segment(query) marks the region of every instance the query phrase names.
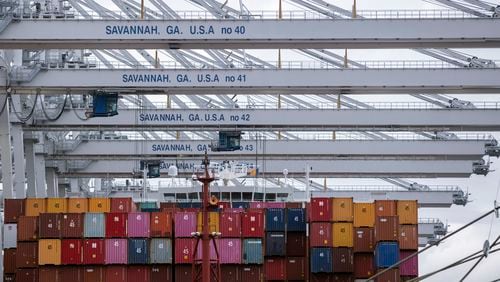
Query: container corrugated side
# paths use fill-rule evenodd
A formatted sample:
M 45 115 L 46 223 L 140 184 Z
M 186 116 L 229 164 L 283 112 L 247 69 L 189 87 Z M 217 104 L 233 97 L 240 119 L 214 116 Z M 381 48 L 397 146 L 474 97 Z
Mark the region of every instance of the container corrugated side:
M 243 264 L 263 264 L 264 257 L 263 256 L 263 244 L 262 239 L 244 239 L 243 242 L 243 252 L 242 256 Z
M 333 198 L 332 201 L 332 218 L 334 222 L 353 222 L 353 198 Z
M 7 274 L 15 274 L 16 270 L 16 253 L 17 249 L 4 249 L 4 273 Z
M 217 241 L 219 254 L 220 258 L 220 264 L 241 264 L 241 260 L 242 254 L 241 255 L 242 248 L 241 243 L 241 239 L 237 238 L 222 238 Z
M 209 231 L 210 233 L 215 232 L 219 232 L 219 212 L 210 212 L 208 213 Z M 202 232 L 202 214 L 200 211 L 197 215 L 197 230 L 198 232 Z
M 128 217 L 126 213 L 106 213 L 105 216 L 106 220 L 105 231 L 106 238 L 122 238 L 127 237 L 127 223 Z
M 354 228 L 353 240 L 354 240 L 353 244 L 354 252 L 373 252 L 375 247 L 374 230 L 374 228 L 364 227 L 357 227 L 359 228 Z
M 221 238 L 226 238 L 241 237 L 241 215 L 240 213 L 236 213 L 222 212 L 220 216 L 219 229 L 221 233 Z
M 17 269 L 16 274 L 16 282 L 39 282 L 38 269 Z
M 84 243 L 83 250 L 83 264 L 88 265 L 101 265 L 105 263 L 105 240 L 103 239 L 85 239 L 83 245 Z
M 394 264 L 399 261 L 399 247 L 397 242 L 379 242 L 381 243 L 377 243 L 377 244 L 375 252 L 375 264 L 377 268 L 385 268 L 390 266 Z
M 17 223 L 18 220 L 20 216 L 24 215 L 24 211 L 25 207 L 24 199 L 5 199 L 4 204 L 4 222 L 7 223 Z
M 101 266 L 87 266 L 89 267 L 84 267 L 84 282 L 105 282 L 105 268 Z
M 394 268 L 387 271 L 376 278 L 375 277 L 375 282 L 397 282 L 401 281 L 399 270 L 400 269 Z
M 108 198 L 89 198 L 89 203 L 88 201 L 89 207 L 89 212 L 96 213 L 105 213 L 110 212 L 110 199 Z
M 193 263 L 194 247 L 195 243 L 195 239 L 193 238 L 178 238 L 174 240 L 175 256 L 175 263 L 178 264 L 189 264 Z M 176 267 L 176 274 L 177 272 L 177 265 Z
M 39 237 L 42 238 L 60 238 L 61 236 L 61 228 L 60 224 L 61 219 L 61 215 L 56 213 L 42 213 L 39 217 Z
M 309 207 L 310 213 L 309 212 L 310 221 L 313 222 L 330 222 L 332 219 L 331 198 L 312 198 L 310 204 L 310 209 Z
M 286 262 L 286 279 L 289 281 L 305 281 L 307 276 L 307 268 L 308 260 L 304 257 L 287 257 Z
M 84 280 L 83 275 L 84 277 L 84 269 L 80 267 L 66 266 L 68 267 L 60 267 L 59 270 L 59 277 L 58 275 L 59 280 L 58 282 L 68 281 L 75 282 L 83 282 Z
M 196 232 L 196 213 L 194 212 L 177 212 L 174 216 L 175 233 L 175 237 L 192 237 L 191 233 Z
M 170 239 L 166 238 L 152 238 L 150 244 L 150 263 L 155 264 L 171 264 L 172 262 L 172 242 Z
M 241 225 L 242 227 L 242 237 L 252 238 L 259 237 L 259 238 L 264 236 L 265 222 L 264 217 L 264 213 L 260 211 L 254 211 L 248 211 L 243 213 Z
M 376 242 L 383 241 L 398 241 L 399 237 L 399 223 L 398 216 L 379 216 L 376 218 L 376 222 L 374 230 L 374 234 Z
M 400 249 L 403 250 L 417 250 L 418 248 L 418 225 L 400 225 L 399 228 L 399 239 Z
M 287 235 L 286 246 L 286 250 L 287 256 L 294 257 L 305 257 L 307 254 L 308 245 L 308 241 L 306 235 L 306 233 L 300 232 L 288 232 Z
M 104 238 L 105 236 L 105 214 L 103 213 L 86 213 L 84 216 L 84 237 L 89 238 Z
M 125 213 L 134 212 L 136 211 L 136 207 L 132 199 L 133 198 L 111 198 L 110 201 L 110 211 L 118 213 L 119 212 Z
M 259 282 L 264 281 L 264 276 L 263 267 L 259 265 L 241 265 L 240 267 L 240 271 L 241 281 L 244 282 Z
M 397 215 L 399 216 L 399 220 L 400 224 L 409 224 L 414 225 L 418 224 L 418 205 L 416 200 L 400 200 L 398 201 L 397 202 Z
M 62 238 L 82 238 L 83 236 L 84 230 L 84 226 L 83 221 L 84 215 L 81 213 L 66 213 L 68 214 L 63 214 L 61 217 L 61 234 Z
M 42 198 L 27 198 L 25 201 L 25 216 L 39 216 L 41 212 L 42 213 L 46 213 L 46 199 Z
M 149 254 L 148 241 L 145 239 L 129 239 L 128 246 L 128 263 L 131 264 L 147 264 L 149 259 Z
M 333 248 L 332 252 L 333 262 L 333 271 L 335 272 L 346 273 L 353 272 L 354 270 L 354 260 L 352 248 L 340 247 L 342 248 Z
M 135 266 L 129 266 L 127 270 L 127 282 L 139 282 L 137 281 L 146 282 L 150 282 L 150 275 L 151 271 L 149 266 L 137 266 L 133 265 Z
M 35 241 L 38 239 L 38 235 L 39 223 L 38 217 L 34 216 L 20 216 L 18 220 L 17 240 L 20 242 L 23 241 Z
M 266 280 L 286 280 L 286 259 L 284 258 L 266 258 L 265 261 L 265 265 L 264 267 Z
M 310 233 L 309 238 L 311 247 L 333 247 L 333 229 L 331 223 L 321 222 L 314 222 L 310 224 Z
M 285 256 L 286 254 L 286 241 L 285 232 L 266 232 L 266 236 L 265 247 L 266 251 L 265 256 Z
M 392 200 L 375 200 L 374 205 L 375 203 L 375 216 L 396 216 L 397 214 L 397 206 L 396 201 Z
M 17 268 L 26 268 L 37 267 L 38 263 L 38 242 L 18 242 L 17 246 L 16 257 L 16 264 Z
M 241 281 L 241 278 L 240 269 L 239 265 L 232 265 L 224 264 L 226 265 L 221 265 L 221 277 L 222 277 L 224 281 Z
M 67 199 L 65 198 L 47 198 L 47 213 L 67 213 Z
M 130 213 L 128 215 L 127 227 L 127 231 L 128 237 L 146 238 L 150 236 L 150 213 L 146 212 L 136 212 Z
M 354 210 L 354 227 L 374 227 L 375 221 L 375 204 L 373 203 L 355 203 L 353 204 Z
M 286 214 L 287 221 L 286 230 L 288 232 L 305 232 L 306 230 L 306 213 L 305 209 L 299 208 L 288 208 Z
M 79 239 L 63 239 L 61 242 L 61 264 L 66 265 L 79 265 L 83 263 L 83 240 Z
M 171 282 L 173 278 L 173 273 L 172 266 L 170 265 L 153 265 L 151 268 L 151 282 Z
M 40 239 L 38 242 L 38 265 L 61 265 L 61 240 L 57 239 Z
M 375 272 L 374 265 L 374 257 L 373 253 L 357 253 L 355 254 L 354 255 L 354 275 L 356 279 L 365 279 L 370 277 L 375 274 L 373 273 Z
M 44 267 L 39 267 L 38 272 L 38 282 L 61 282 L 59 281 L 58 280 L 60 267 L 46 266 L 42 266 Z M 75 280 L 70 280 L 73 281 Z
M 105 272 L 106 282 L 122 282 L 127 281 L 127 266 L 111 265 L 106 267 Z
M 337 223 L 337 222 L 332 224 L 332 226 L 333 232 L 332 230 L 333 238 L 333 247 L 353 247 L 353 227 L 352 223 Z
M 332 273 L 333 271 L 333 263 L 332 248 L 311 248 L 310 252 L 310 263 L 311 261 L 310 269 L 311 273 Z
M 165 211 L 161 211 L 159 212 L 152 212 L 150 218 L 151 216 L 151 221 L 150 225 L 151 231 L 151 237 L 171 237 L 172 235 L 172 230 L 173 226 L 172 222 L 172 213 Z
M 105 264 L 128 264 L 128 239 L 105 239 Z
M 402 263 L 399 267 L 401 276 L 409 276 L 414 277 L 418 276 L 418 255 L 417 255 Z M 414 251 L 401 251 L 400 254 L 400 259 L 403 260 L 412 255 L 416 252 Z
M 16 248 L 17 246 L 17 224 L 13 223 L 15 224 L 4 224 L 3 241 L 3 248 Z
M 68 204 L 67 212 L 70 213 L 84 213 L 88 212 L 88 199 L 86 198 L 68 198 L 67 206 Z

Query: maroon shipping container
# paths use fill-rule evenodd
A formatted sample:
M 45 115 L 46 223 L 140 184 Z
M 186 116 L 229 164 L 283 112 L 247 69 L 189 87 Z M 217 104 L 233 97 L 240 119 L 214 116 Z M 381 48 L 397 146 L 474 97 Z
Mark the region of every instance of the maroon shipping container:
M 400 225 L 399 236 L 399 244 L 400 250 L 417 250 L 418 248 L 418 225 Z
M 349 248 L 342 247 L 338 248 L 333 248 L 333 272 L 338 273 L 350 273 L 354 271 L 354 263 L 353 252 L 352 248 Z
M 59 279 L 59 282 L 67 282 L 65 281 L 74 282 L 83 282 L 84 278 L 83 277 L 84 273 L 84 269 L 80 267 L 77 267 L 70 266 L 66 267 L 59 267 L 59 271 L 58 275 Z
M 193 280 L 192 277 L 192 265 L 175 265 L 175 282 L 188 282 Z M 254 282 L 256 281 L 251 281 Z
M 241 213 L 234 213 L 222 212 L 220 216 L 219 225 L 219 229 L 221 233 L 221 237 L 226 238 L 230 238 L 241 237 Z
M 176 208 L 176 203 L 174 202 L 160 202 L 160 210 L 170 209 L 175 210 Z
M 286 208 L 302 208 L 302 203 L 298 202 L 287 202 L 286 204 Z
M 132 199 L 133 198 L 111 198 L 110 201 L 111 205 L 110 210 L 113 213 L 126 213 L 135 212 L 136 210 L 136 206 Z
M 361 278 L 365 278 L 365 279 L 370 277 L 375 274 L 374 261 L 374 257 L 373 253 L 358 253 L 354 254 L 354 275 L 356 279 Z
M 241 224 L 242 228 L 242 237 L 249 238 L 253 238 L 257 237 L 259 238 L 264 236 L 264 213 L 261 211 L 253 211 L 249 212 L 243 213 Z
M 288 257 L 286 261 L 286 276 L 288 281 L 296 280 L 301 281 L 305 281 L 307 277 L 307 272 L 308 260 L 304 257 Z
M 275 257 L 277 258 L 267 258 L 266 257 L 264 266 L 265 272 L 265 279 L 268 280 L 286 280 L 286 259 L 284 258 L 279 258 Z
M 129 266 L 127 270 L 127 282 L 150 282 L 151 280 L 151 269 L 149 266 L 137 265 L 132 265 L 134 266 Z
M 106 282 L 122 282 L 127 281 L 127 266 L 107 266 L 105 270 L 105 272 Z
M 315 274 L 311 274 L 310 281 L 313 282 L 355 282 L 354 275 L 350 274 L 339 274 L 341 273 L 333 274 L 321 273 L 317 273 Z
M 259 282 L 263 281 L 263 270 L 262 266 L 258 265 L 240 265 L 240 273 L 241 281 L 244 282 Z
M 19 268 L 28 268 L 37 267 L 38 265 L 38 242 L 18 242 L 17 244 L 16 259 L 16 267 Z
M 418 255 L 414 256 L 399 266 L 401 276 L 409 276 L 414 277 L 418 276 Z M 400 259 L 402 260 L 414 254 L 417 251 L 401 251 L 400 254 Z
M 194 247 L 195 245 L 196 239 L 192 238 L 177 238 L 175 241 L 175 263 L 178 264 L 189 263 L 189 264 L 193 262 Z
M 354 228 L 354 232 L 353 234 L 354 238 L 353 243 L 354 251 L 355 253 L 362 252 L 373 252 L 374 250 L 375 245 L 374 234 L 374 229 L 372 228 L 364 227 L 360 227 L 358 228 Z
M 5 199 L 4 206 L 4 223 L 17 223 L 20 216 L 24 215 L 24 199 Z
M 7 282 L 15 282 L 15 274 L 4 274 L 4 280 L 2 281 Z
M 329 198 L 313 198 L 311 199 L 310 208 L 310 221 L 313 222 L 331 222 L 332 220 L 332 208 L 331 199 Z
M 151 270 L 150 281 L 153 282 L 169 282 L 173 281 L 172 269 L 171 265 L 153 265 L 152 267 L 151 265 Z
M 241 281 L 239 265 L 221 265 L 221 273 L 222 281 Z
M 59 278 L 59 272 L 60 268 L 59 267 L 43 266 L 45 267 L 40 267 L 38 272 L 39 282 L 62 282 Z M 72 279 L 68 281 L 73 281 L 73 279 Z
M 39 238 L 60 238 L 61 236 L 61 232 L 60 223 L 61 215 L 57 213 L 41 213 L 39 217 Z
M 83 252 L 82 254 L 83 246 L 83 241 L 79 239 L 63 239 L 61 242 L 61 264 L 66 265 L 78 265 L 82 264 L 83 260 Z
M 39 223 L 38 217 L 32 216 L 22 216 L 18 218 L 17 233 L 17 238 L 18 242 L 27 241 L 37 241 L 38 239 L 38 232 L 39 226 L 38 221 Z
M 397 214 L 397 202 L 393 200 L 375 200 L 375 215 L 378 216 L 396 216 Z
M 375 278 L 375 282 L 398 282 L 402 281 L 400 279 L 399 269 L 395 268 L 397 269 L 391 269 L 387 271 L 383 274 Z M 382 271 L 382 268 L 381 270 L 378 271 Z
M 83 268 L 83 272 L 84 282 L 106 282 L 105 275 L 105 268 L 101 266 L 89 266 Z
M 4 249 L 4 273 L 9 274 L 15 274 L 16 272 L 16 249 Z
M 244 209 L 236 208 L 227 208 L 223 210 L 225 211 L 223 212 L 232 213 L 242 213 L 246 211 Z
M 84 229 L 83 228 L 83 214 L 81 213 L 66 213 L 68 214 L 63 214 L 61 218 L 61 237 L 64 238 L 82 238 Z
M 104 239 L 85 239 L 83 245 L 83 264 L 88 265 L 95 265 L 104 264 L 105 262 L 105 243 Z
M 308 247 L 307 242 L 307 238 L 305 233 L 297 232 L 289 232 L 291 233 L 287 233 L 286 250 L 286 254 L 289 256 L 294 257 L 302 257 L 307 255 L 307 249 Z
M 159 212 L 152 212 L 150 216 L 151 220 L 150 226 L 151 232 L 150 231 L 151 237 L 172 237 L 172 221 L 172 213 L 171 213 L 167 211 L 163 211 Z
M 223 210 L 227 208 L 230 208 L 231 207 L 231 203 L 229 202 L 218 202 L 217 207 L 218 209 Z
M 398 241 L 399 237 L 399 220 L 398 216 L 377 216 L 375 224 L 374 232 L 375 242 L 386 241 Z
M 332 224 L 330 223 L 326 223 L 312 222 L 314 223 L 310 223 L 310 247 L 329 247 L 333 246 L 332 229 Z
M 105 215 L 106 219 L 105 230 L 105 234 L 106 238 L 123 238 L 127 237 L 127 220 L 128 216 L 127 213 L 125 213 L 121 212 L 121 213 L 114 212 L 112 213 L 108 213 Z
M 18 282 L 39 282 L 38 271 L 39 270 L 35 268 L 33 269 L 17 269 L 16 273 L 16 277 L 15 281 Z

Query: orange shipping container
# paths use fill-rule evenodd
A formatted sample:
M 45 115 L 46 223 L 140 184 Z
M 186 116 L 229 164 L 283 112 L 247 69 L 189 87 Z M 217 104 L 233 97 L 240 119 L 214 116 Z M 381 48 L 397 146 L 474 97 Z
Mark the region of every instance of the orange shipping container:
M 110 199 L 108 198 L 90 198 L 89 201 L 89 212 L 96 213 L 106 213 L 110 212 Z
M 399 220 L 400 224 L 418 224 L 418 208 L 417 201 L 415 200 L 407 200 L 403 201 L 397 201 L 397 215 L 399 216 Z
M 418 248 L 418 225 L 400 225 L 399 232 L 399 239 L 400 249 L 403 250 L 417 250 Z
M 354 227 L 374 227 L 375 221 L 375 207 L 374 203 L 354 203 Z
M 48 198 L 47 201 L 47 213 L 66 213 L 67 211 L 67 206 L 66 202 L 67 202 L 66 198 Z
M 39 239 L 38 253 L 39 265 L 61 265 L 61 240 L 57 239 Z
M 396 216 L 397 214 L 397 208 L 396 201 L 392 200 L 375 200 L 375 215 L 378 216 Z
M 86 198 L 68 198 L 67 207 L 68 213 L 84 213 L 88 212 L 88 199 Z
M 352 222 L 353 220 L 353 198 L 333 198 L 332 202 L 333 220 L 335 222 Z
M 40 213 L 45 213 L 46 211 L 46 199 L 44 198 L 27 198 L 25 202 L 26 206 L 25 207 L 25 216 L 39 216 Z
M 208 217 L 209 222 L 209 226 L 210 232 L 219 232 L 219 212 L 209 212 L 209 219 Z M 200 232 L 202 231 L 202 214 L 200 211 L 197 215 L 197 231 Z
M 351 223 L 333 223 L 333 228 L 332 226 L 333 234 L 333 247 L 353 247 L 353 224 Z
M 151 237 L 171 237 L 172 235 L 172 214 L 166 211 L 162 211 L 160 212 L 152 212 L 150 217 L 151 222 L 150 225 L 151 233 Z

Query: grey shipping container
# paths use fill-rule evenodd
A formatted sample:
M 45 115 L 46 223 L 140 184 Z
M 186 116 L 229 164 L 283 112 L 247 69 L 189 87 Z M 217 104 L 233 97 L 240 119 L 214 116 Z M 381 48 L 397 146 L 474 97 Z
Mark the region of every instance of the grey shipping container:
M 171 264 L 172 262 L 172 244 L 170 239 L 164 238 L 155 238 L 151 240 L 150 245 L 150 263 L 155 264 Z
M 265 256 L 285 256 L 286 254 L 285 233 L 283 232 L 267 232 L 266 237 L 266 251 Z
M 16 248 L 17 246 L 17 224 L 5 224 L 4 227 L 4 233 L 3 248 L 7 249 L 8 248 Z
M 148 243 L 146 239 L 129 239 L 128 246 L 128 253 L 129 251 L 128 260 L 129 264 L 147 264 L 148 262 L 149 255 L 148 254 Z
M 243 263 L 246 264 L 263 264 L 263 249 L 262 240 L 260 239 L 244 239 L 243 244 Z
M 84 237 L 89 238 L 104 238 L 105 236 L 105 217 L 104 213 L 86 213 L 84 219 Z

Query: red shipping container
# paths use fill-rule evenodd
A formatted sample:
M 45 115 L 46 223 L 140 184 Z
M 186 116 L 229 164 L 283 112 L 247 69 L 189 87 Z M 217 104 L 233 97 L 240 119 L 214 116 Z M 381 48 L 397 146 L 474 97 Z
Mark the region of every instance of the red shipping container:
M 222 212 L 220 217 L 219 224 L 219 229 L 221 233 L 221 237 L 226 238 L 232 238 L 241 237 L 241 213 L 236 213 Z
M 105 230 L 105 234 L 106 238 L 123 238 L 127 237 L 127 221 L 128 215 L 125 213 L 120 213 L 112 212 L 114 213 L 109 213 L 105 214 L 106 219 Z
M 262 266 L 258 265 L 240 265 L 240 271 L 241 281 L 244 282 L 258 282 L 263 281 L 263 275 L 264 275 Z
M 111 205 L 110 210 L 113 213 L 126 213 L 135 212 L 136 210 L 136 206 L 132 199 L 133 198 L 111 198 L 110 201 Z
M 378 216 L 396 216 L 397 214 L 397 202 L 393 200 L 375 200 L 375 215 Z
M 352 248 L 338 247 L 340 248 L 333 248 L 333 272 L 338 273 L 349 273 L 354 271 L 354 261 L 353 252 Z
M 354 282 L 355 280 L 353 275 L 351 274 L 342 274 L 338 273 L 336 274 L 318 273 L 314 273 L 316 274 L 311 274 L 310 281 L 313 282 Z
M 60 219 L 61 218 L 60 214 L 54 213 L 41 213 L 39 217 L 39 238 L 60 238 L 61 236 Z
M 173 281 L 172 269 L 171 265 L 153 265 L 151 268 L 151 274 L 150 276 L 151 282 L 169 282 Z
M 169 209 L 176 209 L 176 203 L 174 202 L 160 202 L 160 210 Z
M 246 210 L 238 208 L 237 208 L 228 208 L 224 209 L 224 212 L 229 213 L 242 213 Z
M 398 216 L 377 216 L 375 224 L 374 232 L 375 242 L 386 241 L 398 241 L 399 237 L 399 220 Z
M 129 266 L 127 270 L 127 281 L 130 282 L 150 282 L 151 278 L 151 268 L 148 266 L 144 266 L 132 265 L 134 266 Z
M 83 272 L 84 278 L 84 282 L 106 282 L 105 275 L 105 268 L 101 266 L 91 266 L 89 267 L 84 267 Z
M 221 265 L 221 273 L 222 281 L 239 281 L 241 280 L 240 275 L 240 270 L 239 265 Z
M 308 262 L 305 257 L 288 257 L 287 259 L 286 270 L 286 276 L 288 281 L 293 280 L 305 281 L 306 280 L 307 266 Z
M 66 265 L 77 265 L 82 264 L 83 260 L 83 252 L 82 254 L 83 245 L 82 240 L 78 239 L 63 239 L 61 242 L 61 264 Z
M 400 225 L 399 236 L 399 244 L 400 250 L 418 250 L 418 225 Z
M 166 211 L 162 211 L 160 212 L 152 212 L 151 215 L 151 221 L 150 225 L 151 231 L 151 237 L 171 237 L 172 235 L 172 213 Z
M 58 280 L 59 276 L 60 267 L 49 267 L 45 266 L 43 267 L 39 267 L 38 274 L 39 280 L 37 281 L 42 282 L 61 282 L 61 280 Z M 68 281 L 73 281 L 73 279 L 72 279 Z
M 242 227 L 242 236 L 248 238 L 253 238 L 257 237 L 260 238 L 264 236 L 264 214 L 265 213 L 261 212 L 251 211 L 253 212 L 247 212 L 243 214 L 241 225 Z
M 310 221 L 313 222 L 331 222 L 332 220 L 331 198 L 313 198 L 311 199 L 310 210 Z
M 83 254 L 83 264 L 88 265 L 95 265 L 104 264 L 105 262 L 105 243 L 104 239 L 86 239 L 85 241 L 84 239 Z
M 397 269 L 391 269 L 387 271 L 383 274 L 375 278 L 375 282 L 398 282 L 402 281 L 400 279 L 399 269 L 395 268 Z M 382 271 L 381 269 L 380 271 Z
M 353 243 L 354 251 L 355 253 L 360 252 L 373 252 L 374 250 L 375 245 L 374 234 L 374 230 L 373 228 L 363 227 L 357 227 L 359 228 L 354 228 L 354 238 Z
M 402 263 L 399 267 L 401 277 L 402 276 L 410 276 L 414 277 L 418 276 L 418 255 L 417 255 Z M 400 254 L 400 259 L 402 260 L 414 254 L 417 251 L 401 251 Z
M 22 216 L 18 218 L 17 233 L 17 240 L 18 242 L 25 241 L 37 241 L 38 239 L 39 225 L 39 220 L 37 216 Z
M 266 258 L 264 267 L 265 269 L 265 276 L 266 280 L 286 280 L 286 259 L 284 258 Z
M 15 274 L 4 274 L 4 282 L 15 282 Z
M 286 253 L 288 256 L 295 257 L 302 257 L 307 255 L 306 251 L 308 247 L 307 242 L 307 238 L 305 233 L 297 232 L 289 232 L 291 233 L 287 233 L 286 246 Z
M 35 268 L 33 269 L 17 269 L 16 274 L 15 281 L 18 282 L 39 282 L 38 271 L 39 270 Z
M 83 214 L 81 213 L 66 213 L 68 214 L 63 214 L 61 218 L 61 237 L 64 238 L 82 238 L 83 236 Z
M 332 229 L 332 224 L 330 223 L 324 223 L 314 222 L 310 224 L 310 247 L 329 247 L 333 246 Z
M 24 215 L 24 199 L 5 199 L 4 204 L 4 223 L 17 223 L 20 216 Z
M 175 240 L 175 262 L 176 264 L 193 263 L 194 246 L 195 246 L 196 239 L 192 238 L 180 238 Z
M 122 282 L 127 281 L 127 266 L 107 266 L 105 270 L 105 274 L 106 282 Z
M 7 274 L 15 274 L 16 272 L 16 249 L 4 249 L 4 273 Z
M 177 212 L 174 216 L 175 233 L 175 237 L 192 237 L 191 233 L 196 232 L 197 224 L 197 220 L 196 213 L 194 212 Z
M 16 267 L 19 268 L 28 268 L 37 267 L 38 265 L 38 242 L 18 242 L 17 244 L 16 257 Z
M 357 253 L 355 254 L 354 255 L 354 275 L 356 279 L 361 278 L 368 278 L 375 274 L 374 261 L 374 257 L 373 253 Z
M 193 280 L 192 277 L 192 265 L 175 265 L 175 282 L 188 282 Z M 254 282 L 256 281 L 252 281 L 250 282 Z M 183 240 L 185 239 L 180 239 Z
M 221 210 L 223 210 L 231 207 L 231 203 L 229 202 L 218 202 L 218 206 L 217 207 Z
M 67 267 L 59 267 L 58 277 L 60 282 L 70 281 L 71 282 L 83 282 L 83 275 L 84 273 L 83 268 L 79 267 L 74 267 L 71 266 Z

